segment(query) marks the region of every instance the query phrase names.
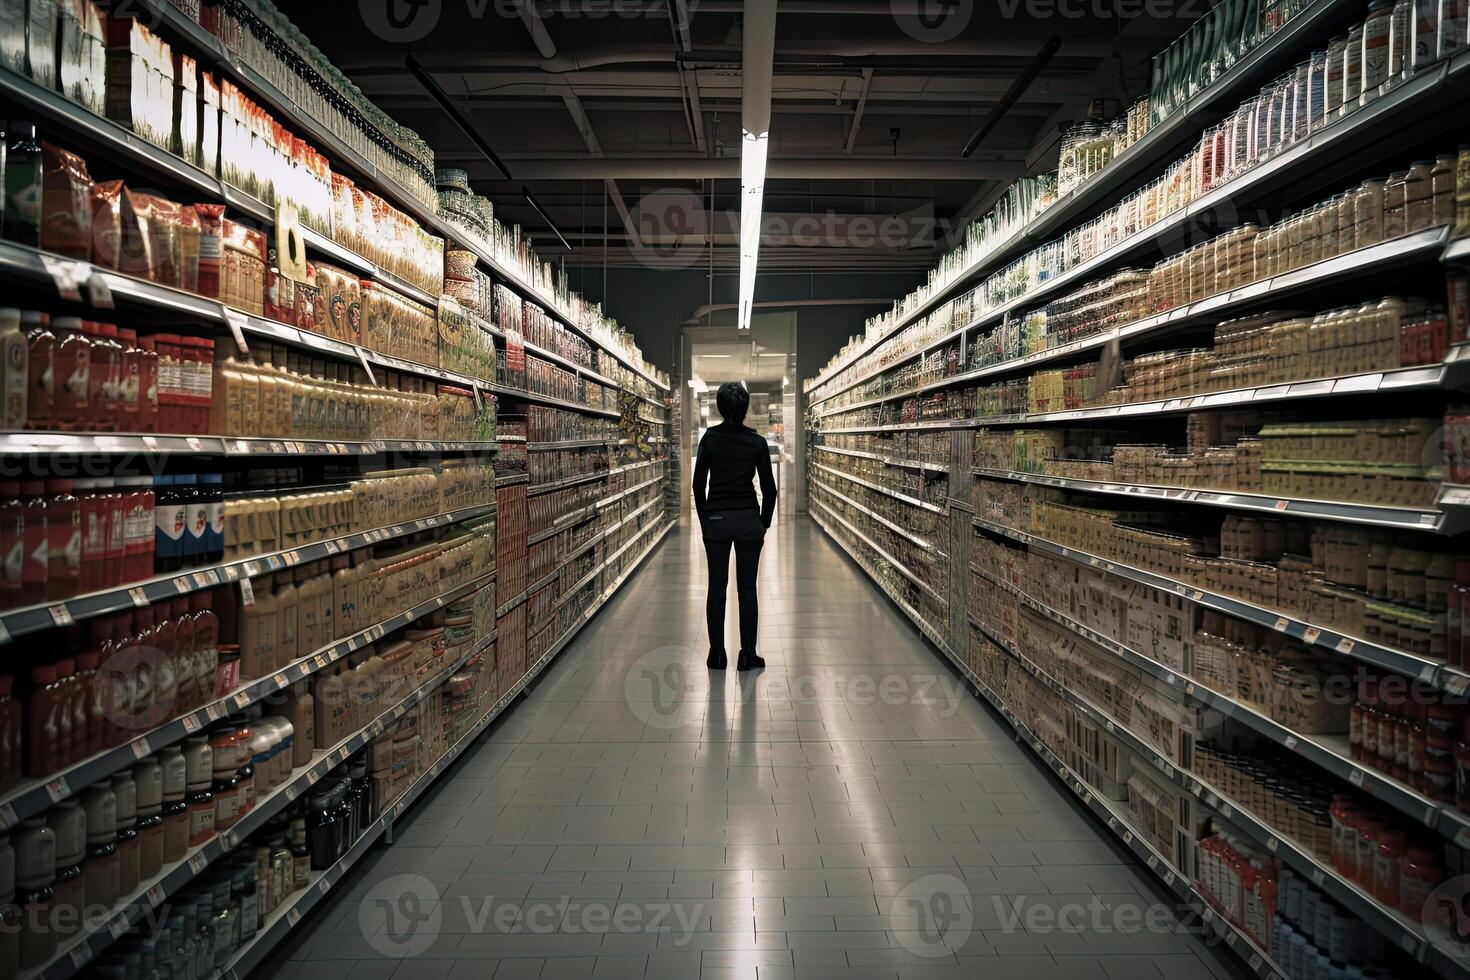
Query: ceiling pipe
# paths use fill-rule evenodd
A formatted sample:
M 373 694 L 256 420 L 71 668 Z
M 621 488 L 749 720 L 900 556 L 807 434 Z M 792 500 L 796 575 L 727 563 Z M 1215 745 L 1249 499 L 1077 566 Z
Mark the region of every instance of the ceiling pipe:
M 762 209 L 769 150 L 774 56 L 777 12 L 777 0 L 750 0 L 744 7 L 742 26 L 742 101 L 740 259 L 738 330 L 749 330 L 757 275 Z
M 1061 37 L 1054 35 L 1046 41 L 1026 68 L 1015 80 L 997 104 L 993 106 L 983 121 L 967 141 L 961 153 L 961 158 L 967 158 L 993 130 L 1004 116 L 1030 86 L 1062 45 Z
M 893 302 L 892 298 L 834 298 L 830 299 L 810 299 L 758 302 L 753 304 L 754 309 L 784 309 L 831 306 L 891 306 Z M 710 313 L 737 309 L 738 304 L 723 303 L 719 304 L 704 304 L 699 307 L 684 321 L 684 325 L 698 325 L 699 321 Z

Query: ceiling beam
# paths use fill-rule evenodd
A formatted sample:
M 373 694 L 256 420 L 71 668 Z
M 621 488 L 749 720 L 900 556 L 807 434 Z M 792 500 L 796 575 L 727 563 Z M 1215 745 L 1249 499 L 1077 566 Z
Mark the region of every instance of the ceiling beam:
M 767 179 L 830 180 L 872 179 L 931 181 L 1011 180 L 1023 173 L 1019 150 L 1014 157 L 992 160 L 967 160 L 903 157 L 773 157 L 767 162 Z M 518 181 L 641 179 L 645 180 L 687 180 L 739 178 L 741 162 L 735 157 L 711 158 L 682 156 L 575 159 L 518 157 L 511 154 Z M 436 159 L 450 167 L 482 160 L 477 154 L 451 151 L 436 154 Z
M 677 42 L 681 51 L 686 54 L 691 51 L 691 44 L 689 28 L 690 16 L 687 0 L 671 0 L 668 4 L 669 15 Z
M 681 106 L 685 115 L 692 142 L 700 153 L 705 154 L 709 152 L 704 132 L 703 113 L 698 86 L 697 77 L 693 72 L 687 72 L 680 64 L 678 71 L 681 94 Z
M 874 73 L 873 68 L 863 68 L 862 73 L 862 82 L 853 116 L 850 121 L 844 149 L 847 154 L 852 154 L 859 131 Z

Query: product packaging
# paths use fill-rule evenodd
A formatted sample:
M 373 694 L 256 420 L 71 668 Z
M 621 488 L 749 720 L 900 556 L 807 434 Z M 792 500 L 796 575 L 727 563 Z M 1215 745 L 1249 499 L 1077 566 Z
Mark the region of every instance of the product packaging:
M 92 182 L 85 163 L 80 157 L 43 142 L 42 149 L 43 193 L 41 231 L 41 247 L 48 251 L 83 261 L 90 260 L 93 250 L 92 227 Z

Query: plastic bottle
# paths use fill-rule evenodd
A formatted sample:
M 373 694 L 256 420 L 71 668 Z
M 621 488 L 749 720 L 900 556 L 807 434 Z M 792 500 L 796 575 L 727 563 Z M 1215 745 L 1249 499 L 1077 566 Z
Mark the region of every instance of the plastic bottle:
M 42 602 L 46 596 L 49 565 L 48 532 L 46 515 L 45 482 L 40 480 L 30 480 L 21 482 L 20 490 L 24 511 L 24 552 L 21 570 L 21 588 L 16 600 L 25 605 Z
M 138 345 L 135 330 L 114 327 L 115 339 L 121 350 L 121 371 L 117 396 L 119 402 L 120 412 L 115 428 L 117 432 L 134 433 L 145 431 L 141 424 L 142 363 L 145 354 Z
M 20 496 L 20 484 L 15 481 L 0 481 L 0 599 L 4 604 L 3 608 L 14 609 L 21 605 L 25 536 L 25 508 Z
M 1429 896 L 1444 878 L 1444 872 L 1439 860 L 1433 852 L 1423 848 L 1409 847 L 1401 863 L 1399 910 L 1413 921 L 1426 923 L 1437 911 L 1427 907 Z
M 213 596 L 208 593 L 197 593 L 190 598 L 189 605 L 193 628 L 193 641 L 198 674 L 206 687 L 201 692 L 201 703 L 212 701 L 228 692 L 219 691 L 213 680 L 217 677 L 220 658 L 220 620 L 212 608 Z
M 123 582 L 128 583 L 141 581 L 153 576 L 156 519 L 152 477 L 146 476 L 118 477 L 117 486 L 123 501 L 124 519 L 124 543 Z
M 120 868 L 116 796 L 109 783 L 103 782 L 90 787 L 83 793 L 83 803 L 86 813 L 86 827 L 88 851 L 85 869 L 87 903 L 111 908 L 124 893 L 120 890 Z
M 35 969 L 49 961 L 56 951 L 57 933 L 52 926 L 56 897 L 55 887 L 56 869 L 56 837 L 43 816 L 38 816 L 24 821 L 15 836 L 17 903 L 20 907 L 22 930 L 19 936 L 19 965 L 22 970 Z
M 87 820 L 80 803 L 73 798 L 61 802 L 48 813 L 48 823 L 56 837 L 55 902 L 56 916 L 53 923 L 59 940 L 67 938 L 77 930 L 81 913 L 88 901 L 83 866 L 87 850 Z
M 155 516 L 154 556 L 156 573 L 161 574 L 171 574 L 182 567 L 186 518 L 179 492 L 175 486 L 176 477 L 161 475 L 154 478 Z
M 201 735 L 186 740 L 185 751 L 188 785 L 189 843 L 191 847 L 203 844 L 215 835 L 214 824 L 215 809 L 213 795 L 210 788 L 213 774 L 213 763 L 212 754 L 207 737 Z
M 159 873 L 163 865 L 164 841 L 164 830 L 162 816 L 162 769 L 156 758 L 148 757 L 132 768 L 132 775 L 136 788 L 138 849 L 139 861 L 138 875 L 141 881 L 149 881 Z
M 25 311 L 21 314 L 20 329 L 27 345 L 27 428 L 39 430 L 58 428 L 58 419 L 55 399 L 56 365 L 58 338 L 51 328 L 49 314 L 37 311 Z
M 222 474 L 214 473 L 201 476 L 201 496 L 206 508 L 206 521 L 202 536 L 203 544 L 203 559 L 206 564 L 216 564 L 222 562 L 224 557 L 225 537 L 223 480 Z
M 169 746 L 161 750 L 159 757 L 163 783 L 163 798 L 162 813 L 164 828 L 163 862 L 170 865 L 183 859 L 189 848 L 190 822 L 187 804 L 187 762 L 179 746 Z
M 80 501 L 72 493 L 71 480 L 48 480 L 46 484 L 46 503 L 48 546 L 48 573 L 45 598 L 49 601 L 70 598 L 80 593 L 81 565 L 82 522 Z
M 96 406 L 92 400 L 93 382 L 92 362 L 96 351 L 81 319 L 76 317 L 57 317 L 51 323 L 51 329 L 55 336 L 55 349 L 52 386 L 53 410 L 53 427 L 66 431 L 94 431 Z
M 99 751 L 106 719 L 100 711 L 101 703 L 97 696 L 98 674 L 100 651 L 90 646 L 81 651 L 76 658 L 77 666 L 75 676 L 76 685 L 73 728 L 78 759 L 84 759 Z M 80 626 L 75 632 L 79 638 L 82 632 Z
M 118 336 L 118 329 L 115 324 L 95 323 L 94 327 L 98 345 L 105 351 L 107 372 L 101 387 L 102 400 L 100 404 L 99 431 L 129 431 L 123 423 L 131 424 L 131 419 L 127 416 L 124 392 L 128 370 L 127 353 Z
M 97 483 L 96 479 L 84 478 L 72 480 L 72 492 L 78 499 L 81 523 L 81 563 L 79 581 L 79 591 L 84 594 L 102 589 L 105 570 L 109 510 L 106 499 L 96 493 Z
M 22 329 L 21 311 L 16 308 L 0 308 L 0 428 L 16 431 L 28 428 L 30 387 L 29 360 L 29 341 Z
M 189 474 L 174 477 L 175 493 L 183 523 L 179 543 L 179 569 L 184 570 L 196 567 L 202 563 L 202 532 L 196 531 L 196 525 L 199 521 L 200 500 L 197 475 Z
M 141 844 L 138 822 L 137 788 L 131 772 L 126 771 L 113 776 L 112 789 L 116 800 L 119 889 L 120 896 L 130 896 L 137 889 L 141 879 Z
M 126 541 L 126 530 L 127 508 L 124 496 L 117 488 L 117 480 L 113 478 L 99 478 L 96 483 L 97 492 L 105 504 L 107 515 L 107 531 L 106 556 L 102 588 L 117 588 L 123 584 Z

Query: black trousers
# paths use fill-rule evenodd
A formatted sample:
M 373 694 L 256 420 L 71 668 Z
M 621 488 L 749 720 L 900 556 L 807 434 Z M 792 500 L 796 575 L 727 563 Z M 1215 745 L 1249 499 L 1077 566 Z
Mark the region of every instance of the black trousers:
M 758 510 L 708 513 L 703 522 L 703 535 L 709 569 L 709 587 L 706 611 L 711 650 L 725 651 L 724 634 L 725 612 L 731 549 L 735 551 L 741 651 L 755 653 L 758 625 L 757 572 L 765 533 Z

